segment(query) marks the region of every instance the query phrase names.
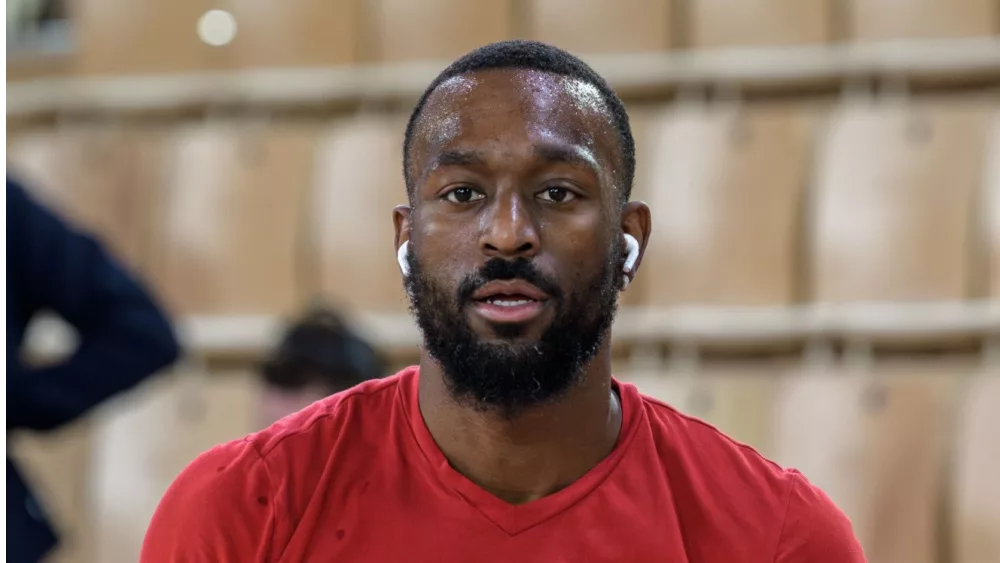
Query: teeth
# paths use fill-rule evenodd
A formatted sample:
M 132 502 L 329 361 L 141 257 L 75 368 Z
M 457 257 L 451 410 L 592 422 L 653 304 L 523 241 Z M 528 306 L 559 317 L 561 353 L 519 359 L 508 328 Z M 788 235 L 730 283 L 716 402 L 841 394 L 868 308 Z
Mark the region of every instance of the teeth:
M 506 307 L 510 307 L 522 305 L 532 302 L 526 299 L 516 300 L 509 300 L 491 299 L 486 300 L 491 304 Z

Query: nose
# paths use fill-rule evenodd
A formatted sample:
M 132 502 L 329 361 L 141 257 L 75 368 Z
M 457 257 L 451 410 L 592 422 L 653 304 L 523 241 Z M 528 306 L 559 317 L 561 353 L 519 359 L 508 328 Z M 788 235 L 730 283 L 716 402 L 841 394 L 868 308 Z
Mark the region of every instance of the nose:
M 508 259 L 533 257 L 539 251 L 540 245 L 537 226 L 528 206 L 519 193 L 511 193 L 504 196 L 496 198 L 482 219 L 484 223 L 481 230 L 480 245 L 482 251 L 488 258 L 498 257 Z

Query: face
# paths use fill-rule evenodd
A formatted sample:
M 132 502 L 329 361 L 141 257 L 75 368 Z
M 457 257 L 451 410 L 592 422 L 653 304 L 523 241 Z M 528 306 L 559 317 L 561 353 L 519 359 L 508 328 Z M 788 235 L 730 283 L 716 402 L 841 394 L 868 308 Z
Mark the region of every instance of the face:
M 397 242 L 409 240 L 409 274 L 405 282 L 428 353 L 442 366 L 448 388 L 457 399 L 475 408 L 514 416 L 524 408 L 557 399 L 583 379 L 584 369 L 599 350 L 612 323 L 621 286 L 625 229 L 643 244 L 648 230 L 648 211 L 643 204 L 621 206 L 619 139 L 611 118 L 596 88 L 577 80 L 536 71 L 494 70 L 461 75 L 442 84 L 428 101 L 416 127 L 411 148 L 410 173 L 414 181 L 411 207 L 396 210 Z

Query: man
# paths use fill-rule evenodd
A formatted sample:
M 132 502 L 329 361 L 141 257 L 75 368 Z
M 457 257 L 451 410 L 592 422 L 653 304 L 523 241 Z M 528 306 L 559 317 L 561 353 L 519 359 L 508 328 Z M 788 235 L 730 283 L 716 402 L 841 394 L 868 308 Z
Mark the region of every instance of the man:
M 147 532 L 143 561 L 360 561 L 460 562 L 474 561 L 764 563 L 857 563 L 865 560 L 844 515 L 800 474 L 780 468 L 741 444 L 612 378 L 609 334 L 618 294 L 636 274 L 651 228 L 647 205 L 629 201 L 635 154 L 626 111 L 608 85 L 581 61 L 554 47 L 516 40 L 489 45 L 458 59 L 432 83 L 412 114 L 404 142 L 404 171 L 411 205 L 395 209 L 396 242 L 406 286 L 426 345 L 419 366 L 331 397 L 265 431 L 209 451 L 187 468 L 166 494 Z
M 262 364 L 260 371 L 264 384 L 260 413 L 262 426 L 268 426 L 287 415 L 298 411 L 316 401 L 364 382 L 384 376 L 385 367 L 382 359 L 371 345 L 352 331 L 340 316 L 330 309 L 320 307 L 309 310 L 288 329 L 278 347 Z
M 169 320 L 146 291 L 94 238 L 73 228 L 30 196 L 20 184 L 7 176 L 7 430 L 49 431 L 70 423 L 109 398 L 132 387 L 173 362 L 180 352 Z M 7 505 L 8 561 L 37 562 L 58 543 L 39 502 L 8 457 L 7 464 Z M 41 367 L 27 366 L 20 361 L 25 330 L 35 315 L 46 310 L 56 314 L 75 328 L 79 335 L 79 346 L 65 362 Z

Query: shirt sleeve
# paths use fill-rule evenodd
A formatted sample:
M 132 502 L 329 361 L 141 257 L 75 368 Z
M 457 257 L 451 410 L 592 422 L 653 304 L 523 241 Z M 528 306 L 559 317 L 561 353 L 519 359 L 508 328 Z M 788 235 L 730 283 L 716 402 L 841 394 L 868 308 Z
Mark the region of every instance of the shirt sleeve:
M 800 473 L 791 471 L 793 480 L 785 518 L 774 563 L 867 563 L 864 552 L 853 531 L 850 521 L 825 493 L 808 482 Z
M 201 455 L 182 472 L 167 490 L 158 507 L 146 532 L 139 563 L 179 563 L 268 562 L 270 558 L 276 514 L 274 488 L 266 466 L 253 444 L 245 439 L 216 447 Z

